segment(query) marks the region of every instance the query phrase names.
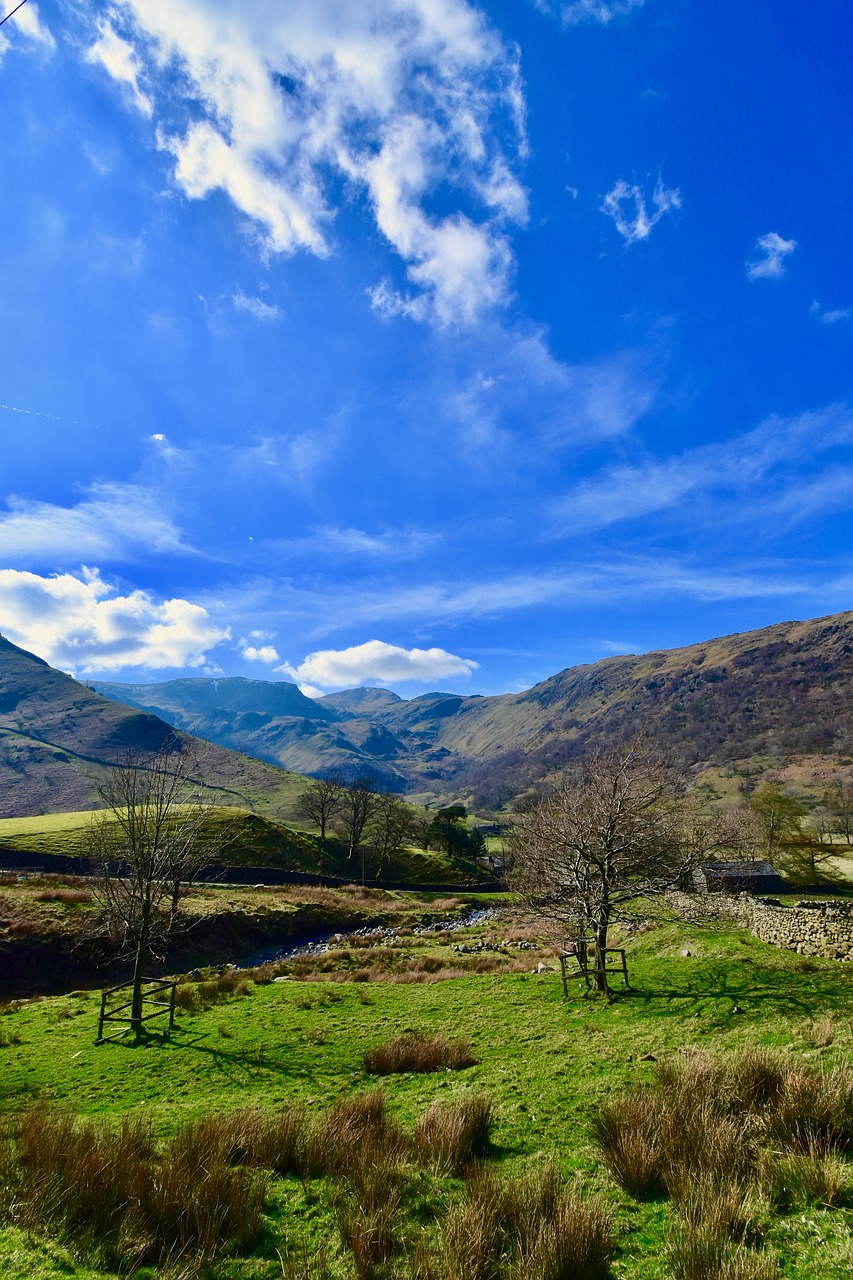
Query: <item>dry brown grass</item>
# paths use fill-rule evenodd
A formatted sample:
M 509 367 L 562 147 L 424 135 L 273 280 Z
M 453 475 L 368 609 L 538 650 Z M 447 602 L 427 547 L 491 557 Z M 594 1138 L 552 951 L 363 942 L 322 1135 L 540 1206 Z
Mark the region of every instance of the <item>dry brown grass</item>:
M 364 1068 L 370 1075 L 386 1075 L 407 1072 L 427 1073 L 442 1070 L 458 1071 L 475 1064 L 477 1060 L 472 1053 L 470 1044 L 462 1038 L 450 1039 L 440 1034 L 428 1035 L 417 1033 L 409 1033 L 397 1036 L 364 1055 Z
M 465 1201 L 451 1210 L 447 1217 L 443 1241 L 444 1267 L 438 1272 L 446 1280 L 496 1280 L 504 1274 L 515 1280 L 604 1280 L 608 1275 L 613 1242 L 608 1218 L 597 1198 L 585 1202 L 566 1188 L 552 1163 L 519 1179 L 501 1178 L 481 1166 L 468 1181 Z
M 415 1133 L 415 1146 L 421 1157 L 439 1170 L 453 1174 L 461 1173 L 488 1154 L 493 1118 L 491 1098 L 485 1093 L 476 1093 L 444 1101 L 438 1099 L 432 1102 L 417 1123 Z
M 682 1226 L 675 1226 L 668 1241 L 667 1256 L 672 1280 L 779 1280 L 780 1274 L 777 1262 L 772 1254 L 757 1254 L 726 1238 L 707 1230 L 694 1231 Z
M 312 1127 L 309 1137 L 308 1170 L 311 1174 L 358 1176 L 369 1166 L 393 1164 L 403 1159 L 410 1146 L 407 1136 L 387 1114 L 387 1100 L 383 1089 L 375 1088 L 367 1092 L 338 1100 Z
M 783 1209 L 808 1205 L 833 1207 L 849 1198 L 850 1181 L 846 1164 L 836 1152 L 823 1150 L 814 1143 L 808 1152 L 783 1155 L 773 1152 L 763 1153 L 759 1173 L 760 1186 L 769 1201 Z
M 848 1064 L 827 1069 L 756 1048 L 725 1061 L 694 1053 L 656 1067 L 656 1081 L 603 1106 L 593 1125 L 593 1138 L 619 1185 L 638 1198 L 667 1193 L 678 1216 L 668 1243 L 668 1260 L 673 1280 L 767 1280 L 780 1274 L 774 1257 L 749 1248 L 762 1242 L 761 1222 L 770 1204 L 789 1210 L 815 1204 L 827 1208 L 844 1202 L 851 1188 L 845 1155 L 853 1146 L 853 1068 Z
M 823 1017 L 812 1022 L 806 1033 L 807 1042 L 815 1048 L 825 1048 L 830 1046 L 833 1042 L 835 1034 L 833 1020 L 829 1017 Z
M 186 978 L 180 981 L 175 990 L 175 1008 L 191 1014 L 237 997 L 249 994 L 251 972 L 227 968 L 223 973 L 213 978 L 194 980 Z
M 142 1122 L 126 1119 L 119 1129 L 88 1123 L 37 1106 L 21 1118 L 15 1161 L 7 1160 L 6 1177 L 11 1180 L 18 1220 L 28 1227 L 57 1229 L 65 1239 L 85 1243 L 112 1266 L 132 1270 L 144 1263 L 170 1264 L 179 1259 L 188 1270 L 230 1248 L 242 1248 L 254 1239 L 260 1228 L 266 1185 L 264 1176 L 229 1167 L 225 1160 L 220 1136 L 203 1125 L 188 1125 L 177 1134 L 158 1161 L 150 1130 Z
M 92 896 L 89 891 L 82 889 L 56 889 L 44 890 L 34 895 L 34 900 L 38 902 L 57 903 L 64 905 L 77 905 L 83 903 L 88 903 L 92 901 Z

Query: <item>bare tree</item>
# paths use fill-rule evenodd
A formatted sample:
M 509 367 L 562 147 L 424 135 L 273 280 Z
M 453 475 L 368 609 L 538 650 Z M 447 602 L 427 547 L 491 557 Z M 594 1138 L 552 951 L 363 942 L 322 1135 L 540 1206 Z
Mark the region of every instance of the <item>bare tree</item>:
M 832 785 L 825 798 L 825 803 L 832 814 L 835 821 L 835 831 L 843 836 L 849 846 L 853 841 L 853 785 L 849 782 L 840 779 Z
M 347 846 L 347 857 L 349 861 L 353 860 L 361 845 L 366 828 L 376 809 L 379 794 L 376 782 L 367 774 L 357 776 L 351 783 L 342 787 L 338 816 L 341 835 Z
M 371 848 L 377 862 L 377 877 L 381 872 L 383 867 L 413 836 L 415 829 L 415 816 L 413 810 L 404 802 L 400 796 L 393 793 L 382 793 L 376 797 L 376 803 L 370 830 Z
M 169 939 L 177 929 L 180 898 L 202 869 L 220 854 L 232 837 L 228 824 L 210 824 L 211 805 L 200 798 L 191 758 L 184 751 L 164 746 L 151 755 L 130 752 L 114 767 L 100 792 L 103 807 L 94 814 L 88 835 L 96 883 L 93 892 L 98 908 L 95 927 L 108 933 L 114 952 L 133 961 L 130 1026 L 138 1038 L 142 1027 L 142 974 L 149 957 L 164 957 Z
M 345 784 L 342 776 L 337 773 L 330 773 L 327 777 L 314 780 L 298 797 L 296 807 L 298 816 L 304 817 L 319 827 L 321 840 L 325 841 L 327 828 L 340 809 L 342 801 L 342 794 Z
M 583 762 L 577 772 L 564 774 L 553 790 L 515 819 L 511 833 L 511 885 L 533 913 L 558 924 L 568 937 L 591 935 L 595 945 L 595 977 L 597 990 L 608 992 L 603 958 L 611 922 L 637 914 L 630 907 L 638 897 L 655 897 L 676 886 L 690 870 L 697 853 L 685 825 L 685 779 L 669 766 L 637 750 L 594 755 Z
M 807 813 L 806 807 L 778 783 L 768 782 L 759 787 L 749 799 L 749 806 L 763 825 L 766 838 L 766 856 L 771 862 L 782 842 L 796 837 L 800 830 L 800 821 Z
M 692 837 L 698 857 L 725 857 L 729 860 L 746 861 L 756 861 L 764 856 L 765 833 L 764 826 L 755 812 L 745 804 L 736 805 L 716 812 L 710 812 L 692 803 L 690 809 L 694 813 Z

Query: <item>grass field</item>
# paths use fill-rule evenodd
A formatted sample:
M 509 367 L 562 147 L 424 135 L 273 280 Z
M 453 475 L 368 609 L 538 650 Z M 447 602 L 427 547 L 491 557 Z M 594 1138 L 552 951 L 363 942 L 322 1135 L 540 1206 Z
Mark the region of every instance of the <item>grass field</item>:
M 653 1074 L 657 1063 L 677 1059 L 691 1046 L 724 1056 L 750 1045 L 771 1046 L 791 1061 L 828 1068 L 849 1061 L 853 1045 L 853 997 L 848 966 L 775 950 L 734 929 L 661 924 L 627 942 L 634 992 L 620 994 L 611 1005 L 577 991 L 563 1004 L 556 972 L 528 973 L 548 950 L 458 953 L 459 935 L 402 939 L 397 949 L 365 949 L 374 980 L 350 981 L 360 957 L 340 952 L 285 971 L 284 980 L 248 984 L 247 993 L 180 1017 L 176 1029 L 137 1048 L 122 1041 L 94 1046 L 97 996 L 85 993 L 12 1005 L 0 1020 L 0 1104 L 7 1126 L 33 1101 L 98 1120 L 141 1115 L 164 1141 L 189 1121 L 254 1105 L 271 1110 L 298 1103 L 319 1115 L 339 1098 L 360 1095 L 376 1082 L 364 1072 L 364 1053 L 407 1031 L 465 1037 L 478 1063 L 460 1072 L 392 1075 L 383 1079 L 390 1115 L 409 1131 L 432 1102 L 487 1092 L 495 1109 L 493 1166 L 506 1174 L 535 1168 L 550 1155 L 584 1197 L 599 1193 L 612 1216 L 617 1244 L 610 1274 L 646 1280 L 673 1275 L 664 1253 L 673 1210 L 662 1197 L 639 1203 L 617 1188 L 591 1142 L 590 1123 L 602 1105 Z M 340 1202 L 322 1177 L 310 1183 L 290 1175 L 269 1181 L 264 1231 L 250 1257 L 217 1260 L 207 1273 L 218 1280 L 268 1280 L 283 1276 L 353 1277 L 353 1255 L 342 1245 Z M 776 1274 L 803 1280 L 835 1280 L 853 1273 L 851 1168 L 844 1159 L 845 1190 L 831 1209 L 813 1202 L 766 1214 L 762 1254 L 778 1258 Z M 0 1234 L 0 1274 L 16 1279 L 107 1276 L 67 1248 L 10 1227 Z M 411 1184 L 406 1230 L 432 1237 L 465 1194 L 459 1179 L 423 1174 Z M 469 973 L 443 982 L 429 979 L 476 959 L 526 972 Z M 471 932 L 466 944 L 527 935 L 498 920 Z M 413 1262 L 392 1259 L 373 1272 L 377 1277 L 419 1275 Z M 324 1250 L 324 1264 L 292 1263 L 317 1248 Z M 419 981 L 406 976 L 407 962 L 421 965 Z M 714 1272 L 720 1279 L 752 1273 Z
M 361 872 L 360 854 L 355 867 L 347 861 L 345 845 L 332 837 L 325 842 L 303 824 L 274 822 L 244 809 L 216 806 L 211 809 L 208 820 L 214 828 L 228 827 L 225 849 L 218 860 L 228 865 L 257 866 L 357 879 Z M 88 856 L 92 810 L 35 816 L 0 819 L 0 848 L 13 857 L 16 852 L 36 857 L 47 855 L 79 858 Z M 381 871 L 386 880 L 426 884 L 460 884 L 486 878 L 488 873 L 473 864 L 459 861 L 452 862 L 441 852 L 403 848 L 385 863 Z M 364 868 L 367 879 L 373 878 L 378 870 L 368 852 Z

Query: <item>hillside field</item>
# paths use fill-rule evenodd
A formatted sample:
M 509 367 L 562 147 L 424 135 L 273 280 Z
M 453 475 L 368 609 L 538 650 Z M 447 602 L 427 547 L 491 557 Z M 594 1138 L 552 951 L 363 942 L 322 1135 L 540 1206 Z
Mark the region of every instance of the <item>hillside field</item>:
M 532 973 L 538 962 L 554 964 L 545 941 L 507 916 L 466 931 L 464 945 L 488 942 L 498 950 L 459 953 L 463 934 L 414 935 L 288 964 L 275 982 L 263 971 L 224 1001 L 183 1013 L 171 1035 L 154 1034 L 138 1049 L 123 1041 L 94 1046 L 98 999 L 94 991 L 7 1005 L 0 1017 L 0 1104 L 7 1128 L 34 1101 L 102 1122 L 142 1116 L 163 1142 L 190 1121 L 251 1107 L 278 1110 L 293 1103 L 320 1117 L 340 1097 L 356 1098 L 377 1084 L 365 1071 L 364 1054 L 398 1034 L 411 1031 L 465 1037 L 477 1063 L 458 1072 L 392 1075 L 381 1079 L 391 1117 L 409 1131 L 431 1103 L 489 1093 L 495 1118 L 489 1166 L 506 1177 L 536 1170 L 550 1156 L 583 1199 L 599 1195 L 611 1217 L 616 1247 L 609 1274 L 639 1280 L 671 1280 L 665 1242 L 673 1238 L 675 1210 L 663 1195 L 636 1200 L 616 1185 L 592 1142 L 590 1125 L 602 1105 L 653 1076 L 660 1063 L 691 1060 L 694 1049 L 728 1059 L 749 1045 L 774 1049 L 786 1063 L 821 1072 L 850 1063 L 853 1046 L 853 993 L 847 966 L 775 950 L 733 927 L 660 922 L 626 941 L 634 992 L 619 992 L 611 1005 L 574 987 L 563 1004 L 557 972 Z M 341 1240 L 342 1192 L 327 1178 L 271 1177 L 266 1194 L 264 1229 L 247 1257 L 219 1260 L 205 1273 L 213 1280 L 272 1280 L 281 1276 L 354 1278 L 353 1253 Z M 848 1155 L 841 1160 L 843 1186 L 831 1207 L 809 1200 L 755 1206 L 761 1241 L 746 1255 L 791 1280 L 841 1280 L 853 1271 L 853 1169 Z M 8 1221 L 0 1237 L 0 1271 L 11 1280 L 103 1280 L 114 1273 L 74 1253 L 73 1241 L 51 1242 L 14 1228 Z M 399 1229 L 410 1247 L 436 1245 L 448 1214 L 465 1199 L 463 1180 L 435 1172 L 410 1170 Z M 379 1277 L 422 1276 L 409 1250 L 369 1273 Z M 163 1274 L 145 1267 L 137 1275 Z

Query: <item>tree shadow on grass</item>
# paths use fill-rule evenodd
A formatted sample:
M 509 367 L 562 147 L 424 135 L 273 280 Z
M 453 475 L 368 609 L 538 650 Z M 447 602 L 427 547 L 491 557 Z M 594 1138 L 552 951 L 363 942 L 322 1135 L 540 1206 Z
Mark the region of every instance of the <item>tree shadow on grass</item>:
M 183 1028 L 176 1027 L 164 1032 L 147 1032 L 138 1044 L 130 1040 L 115 1039 L 113 1046 L 133 1050 L 142 1048 L 191 1052 L 205 1057 L 227 1077 L 239 1082 L 245 1081 L 246 1076 L 269 1074 L 295 1080 L 299 1078 L 297 1073 L 284 1064 L 268 1057 L 264 1051 L 247 1053 L 208 1044 L 210 1032 L 185 1032 Z
M 754 1012 L 764 1018 L 776 1015 L 789 1017 L 793 1014 L 813 1016 L 816 1008 L 846 1014 L 853 1014 L 853 992 L 847 972 L 821 967 L 807 973 L 790 967 L 769 965 L 764 961 L 757 965 L 745 957 L 743 964 L 736 961 L 690 961 L 695 967 L 692 973 L 673 973 L 671 982 L 659 977 L 652 985 L 645 974 L 642 978 L 632 974 L 632 990 L 613 992 L 614 1003 L 629 1002 L 651 1016 L 683 1015 L 683 1004 L 688 1003 L 699 1006 L 720 1002 L 741 1007 L 745 1013 Z

